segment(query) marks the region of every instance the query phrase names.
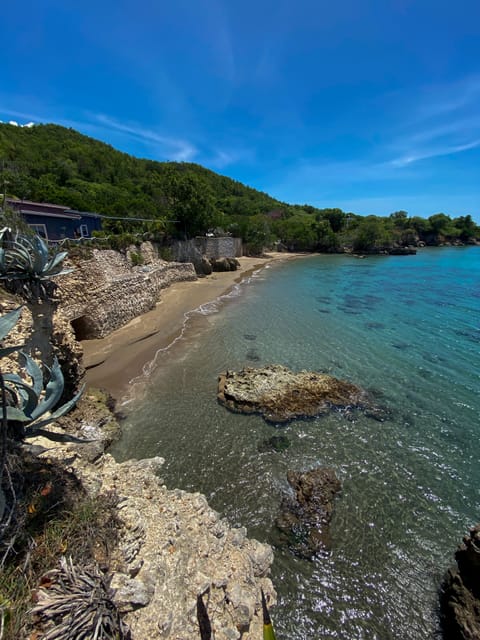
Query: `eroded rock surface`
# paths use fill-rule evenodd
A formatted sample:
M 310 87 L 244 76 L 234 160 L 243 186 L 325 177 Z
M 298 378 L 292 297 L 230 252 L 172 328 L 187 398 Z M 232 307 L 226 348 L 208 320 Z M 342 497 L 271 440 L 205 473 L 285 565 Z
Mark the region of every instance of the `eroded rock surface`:
M 288 471 L 287 479 L 294 492 L 294 496 L 285 496 L 280 506 L 281 512 L 276 521 L 276 526 L 280 533 L 279 544 L 287 545 L 291 552 L 301 557 L 309 559 L 318 553 L 327 552 L 330 546 L 329 526 L 334 507 L 334 498 L 341 488 L 341 484 L 333 469 L 320 467 L 306 472 Z
M 448 571 L 443 587 L 441 598 L 444 636 L 445 640 L 480 640 L 480 523 L 470 530 L 469 535 L 464 537 L 463 542 L 458 549 L 455 555 L 457 566 Z
M 242 413 L 260 413 L 268 422 L 285 422 L 296 418 L 317 416 L 326 413 L 334 408 L 351 408 L 364 407 L 370 404 L 364 391 L 352 383 L 338 379 L 332 376 L 315 372 L 303 371 L 296 373 L 281 365 L 272 365 L 260 368 L 245 368 L 238 372 L 227 371 L 219 376 L 217 399 L 230 410 Z
M 270 604 L 275 603 L 275 592 L 268 576 L 273 559 L 272 547 L 248 538 L 244 528 L 231 528 L 208 504 L 202 494 L 167 489 L 160 476 L 164 460 L 159 457 L 139 461 L 133 460 L 119 464 L 109 455 L 98 451 L 102 444 L 110 442 L 112 426 L 107 422 L 108 412 L 98 413 L 100 419 L 95 422 L 94 404 L 101 401 L 89 391 L 85 400 L 89 407 L 80 406 L 75 419 L 71 417 L 67 428 L 78 436 L 98 438 L 90 445 L 56 445 L 48 450 L 48 456 L 66 462 L 91 496 L 116 495 L 117 518 L 120 524 L 118 546 L 110 570 L 113 574 L 111 585 L 115 590 L 114 600 L 131 631 L 133 640 L 162 640 L 196 640 L 200 637 L 197 610 L 198 597 L 202 596 L 210 621 L 215 640 L 256 640 L 262 636 L 261 588 L 265 593 Z M 40 437 L 37 444 L 45 444 Z

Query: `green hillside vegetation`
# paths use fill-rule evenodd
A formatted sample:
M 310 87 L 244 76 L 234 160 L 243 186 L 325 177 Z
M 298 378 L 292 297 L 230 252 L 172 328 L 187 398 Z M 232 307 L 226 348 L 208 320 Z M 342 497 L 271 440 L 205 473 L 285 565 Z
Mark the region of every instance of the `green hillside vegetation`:
M 136 158 L 116 150 L 111 146 L 67 128 L 52 124 L 38 125 L 29 128 L 0 124 L 0 192 L 6 184 L 6 192 L 19 198 L 62 204 L 78 210 L 95 212 L 113 217 L 148 218 L 152 223 L 113 221 L 105 223 L 107 230 L 115 232 L 136 231 L 160 231 L 168 237 L 181 238 L 203 234 L 210 229 L 221 228 L 242 238 L 251 252 L 256 252 L 278 240 L 291 251 L 336 251 L 348 247 L 360 252 L 375 251 L 418 243 L 469 242 L 480 235 L 480 230 L 469 215 L 453 219 L 442 212 L 429 218 L 409 217 L 406 212 L 400 211 L 385 217 L 369 216 L 365 217 L 333 208 L 320 209 L 307 205 L 292 205 L 281 202 L 261 192 L 193 163 L 161 162 Z

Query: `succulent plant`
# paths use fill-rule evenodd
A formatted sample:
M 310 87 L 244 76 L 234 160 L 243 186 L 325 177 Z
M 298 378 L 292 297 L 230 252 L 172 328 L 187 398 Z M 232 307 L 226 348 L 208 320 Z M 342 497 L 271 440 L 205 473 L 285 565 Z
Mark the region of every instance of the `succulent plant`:
M 17 374 L 3 374 L 7 395 L 7 420 L 18 441 L 40 435 L 56 441 L 84 442 L 69 435 L 46 431 L 42 428 L 55 421 L 73 408 L 83 392 L 83 388 L 69 401 L 52 412 L 62 395 L 64 386 L 64 377 L 57 360 L 55 359 L 52 367 L 43 366 L 49 373 L 48 381 L 44 389 L 43 382 L 43 372 L 39 365 L 28 355 L 20 352 L 20 357 L 24 363 L 24 368 L 33 383 L 29 384 Z
M 16 309 L 0 317 L 0 345 L 8 334 L 13 328 L 17 322 L 20 317 L 22 310 L 21 306 Z M 14 352 L 19 350 L 23 345 L 15 345 L 17 346 L 6 347 L 0 346 L 0 354 L 0 358 L 4 357 Z
M 45 241 L 39 235 L 28 236 L 17 231 L 13 231 L 5 226 L 0 232 L 0 279 L 4 280 L 8 286 L 16 292 L 24 295 L 27 299 L 43 297 L 51 293 L 52 285 L 51 279 L 57 276 L 70 273 L 73 269 L 65 269 L 62 264 L 68 252 L 51 251 Z
M 0 348 L 0 358 L 8 355 L 15 351 L 19 352 L 19 358 L 24 370 L 29 378 L 31 383 L 16 373 L 8 373 L 2 374 L 5 391 L 5 405 L 7 422 L 10 435 L 16 440 L 21 441 L 27 438 L 41 435 L 55 441 L 86 442 L 67 434 L 61 434 L 43 430 L 43 428 L 67 413 L 76 403 L 83 392 L 83 388 L 68 402 L 55 409 L 62 395 L 64 387 L 64 379 L 62 371 L 56 358 L 50 368 L 45 365 L 41 367 L 27 354 L 20 351 L 22 344 L 17 346 Z M 0 317 L 0 343 L 15 325 L 21 313 L 22 306 Z M 44 370 L 48 375 L 48 382 L 44 388 Z M 3 411 L 3 401 L 1 405 Z
M 44 280 L 62 274 L 71 272 L 71 269 L 64 269 L 62 263 L 68 253 L 64 251 L 52 254 L 46 242 L 37 234 L 30 237 L 18 232 L 13 232 L 5 226 L 0 232 L 0 271 L 2 277 L 25 278 L 34 277 Z

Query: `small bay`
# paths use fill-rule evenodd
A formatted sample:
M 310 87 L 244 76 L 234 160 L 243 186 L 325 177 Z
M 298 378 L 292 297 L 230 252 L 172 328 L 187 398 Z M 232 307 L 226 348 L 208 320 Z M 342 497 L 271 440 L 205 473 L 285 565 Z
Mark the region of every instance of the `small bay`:
M 306 257 L 259 270 L 225 297 L 192 313 L 182 339 L 157 354 L 149 375 L 137 383 L 144 391 L 125 406 L 124 435 L 112 451 L 117 459 L 163 456 L 166 460 L 163 475 L 167 486 L 205 493 L 211 505 L 233 525 L 246 527 L 250 537 L 276 544 L 274 522 L 283 493 L 287 490 L 287 469 L 307 470 L 322 464 L 333 467 L 342 483 L 331 526 L 332 549 L 312 562 L 293 557 L 286 549 L 276 548 L 272 577 L 278 593 L 278 605 L 271 611 L 279 639 L 302 640 L 308 637 L 428 640 L 438 633 L 438 589 L 445 571 L 452 564 L 454 550 L 469 527 L 480 520 L 480 369 L 480 247 L 421 249 L 416 256 L 369 257 L 363 260 L 341 255 Z M 325 372 L 367 388 L 390 415 L 383 423 L 360 413 L 348 419 L 342 412 L 280 426 L 267 425 L 260 416 L 232 414 L 216 403 L 217 376 L 221 371 L 278 362 L 295 370 L 308 369 Z M 272 436 L 284 436 L 290 445 L 275 452 L 261 445 Z

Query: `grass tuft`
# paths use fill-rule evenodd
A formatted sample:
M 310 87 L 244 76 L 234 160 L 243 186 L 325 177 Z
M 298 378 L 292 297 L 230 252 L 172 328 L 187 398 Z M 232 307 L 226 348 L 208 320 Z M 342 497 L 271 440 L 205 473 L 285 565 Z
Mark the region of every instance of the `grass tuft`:
M 39 585 L 44 574 L 60 565 L 61 558 L 67 556 L 70 562 L 80 567 L 95 564 L 102 572 L 108 569 L 112 551 L 117 539 L 118 523 L 115 510 L 116 498 L 113 494 L 100 496 L 94 499 L 88 496 L 73 473 L 66 471 L 60 463 L 40 460 L 22 452 L 9 457 L 8 464 L 16 495 L 10 524 L 0 541 L 0 640 L 19 640 L 33 629 L 27 611 L 32 607 L 32 593 Z

